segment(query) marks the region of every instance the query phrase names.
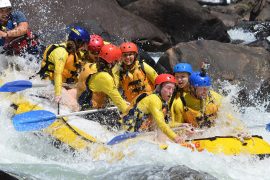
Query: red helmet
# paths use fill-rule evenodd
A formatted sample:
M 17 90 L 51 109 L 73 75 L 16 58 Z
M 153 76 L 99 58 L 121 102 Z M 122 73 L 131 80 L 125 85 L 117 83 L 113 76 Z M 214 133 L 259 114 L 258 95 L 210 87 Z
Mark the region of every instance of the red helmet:
M 102 37 L 98 35 L 94 34 L 92 35 L 90 35 L 90 40 L 88 45 L 88 49 L 89 51 L 99 53 L 101 49 L 104 45 L 104 42 Z
M 176 80 L 174 76 L 170 74 L 161 74 L 157 76 L 155 80 L 155 86 L 159 85 L 165 82 L 177 83 L 176 82 Z
M 132 42 L 125 42 L 120 45 L 120 50 L 121 48 L 122 53 L 133 52 L 137 53 L 138 55 L 138 49 L 137 45 Z
M 120 48 L 112 44 L 106 44 L 108 45 L 104 45 L 101 49 L 99 55 L 99 57 L 103 59 L 108 63 L 113 63 L 114 61 L 118 61 L 121 57 L 122 56 L 122 52 L 121 52 Z

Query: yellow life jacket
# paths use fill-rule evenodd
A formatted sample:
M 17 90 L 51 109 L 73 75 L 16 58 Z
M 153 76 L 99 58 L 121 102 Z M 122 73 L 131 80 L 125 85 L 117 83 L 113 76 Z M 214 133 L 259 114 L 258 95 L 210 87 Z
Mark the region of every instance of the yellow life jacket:
M 209 93 L 204 105 L 202 100 L 200 100 L 200 101 L 199 107 L 200 105 L 200 110 L 196 110 L 189 107 L 187 105 L 186 99 L 182 96 L 180 96 L 181 99 L 184 107 L 183 116 L 184 119 L 186 123 L 190 123 L 191 124 L 195 127 L 201 127 L 199 128 L 205 127 L 209 127 L 213 126 L 215 122 L 214 120 L 217 118 L 218 106 L 215 102 L 215 100 L 212 96 L 210 92 Z
M 67 59 L 66 62 L 62 75 L 63 80 L 61 81 L 68 83 L 73 83 L 77 82 L 78 70 L 79 69 L 81 64 L 77 55 L 78 54 L 69 54 Z M 45 79 L 49 78 L 51 80 L 55 79 L 54 78 L 54 71 L 55 67 L 54 63 L 50 61 L 49 55 L 57 48 L 61 47 L 65 49 L 66 49 L 66 45 L 64 44 L 51 44 L 45 51 L 43 60 L 41 64 L 41 69 L 38 73 L 42 77 L 40 78 Z
M 144 67 L 143 62 L 136 60 L 134 65 L 132 69 L 128 70 L 124 70 L 123 66 L 120 71 L 120 83 L 122 84 L 122 88 L 124 93 L 125 98 L 128 102 L 132 102 L 133 99 L 139 95 L 145 92 L 151 92 L 154 90 L 154 86 L 152 82 L 148 79 L 144 70 Z

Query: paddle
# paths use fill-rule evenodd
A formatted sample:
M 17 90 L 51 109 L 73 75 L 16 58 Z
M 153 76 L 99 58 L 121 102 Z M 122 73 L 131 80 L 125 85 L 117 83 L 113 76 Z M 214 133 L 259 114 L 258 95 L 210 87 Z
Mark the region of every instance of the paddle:
M 27 131 L 40 130 L 47 127 L 53 123 L 57 118 L 62 118 L 62 117 L 78 115 L 90 113 L 101 112 L 109 110 L 114 110 L 118 108 L 116 107 L 108 107 L 110 108 L 100 109 L 96 109 L 83 111 L 75 112 L 67 114 L 61 115 L 57 115 L 49 111 L 44 110 L 40 110 L 30 111 L 28 112 L 15 115 L 12 119 L 13 123 L 14 126 L 17 131 Z
M 31 81 L 23 80 L 16 80 L 18 81 L 13 81 L 5 83 L 5 84 L 0 87 L 0 92 L 16 92 L 24 90 L 29 88 L 38 87 L 45 87 L 49 85 L 47 84 L 32 84 L 32 82 Z

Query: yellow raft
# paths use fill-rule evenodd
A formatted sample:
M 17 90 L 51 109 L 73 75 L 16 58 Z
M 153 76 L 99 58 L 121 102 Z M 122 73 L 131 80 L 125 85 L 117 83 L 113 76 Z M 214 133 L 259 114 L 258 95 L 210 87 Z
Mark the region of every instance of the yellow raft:
M 241 141 L 235 137 L 231 136 L 225 136 L 227 137 L 219 136 L 200 139 L 194 139 L 189 141 L 181 145 L 189 148 L 193 150 L 201 151 L 205 150 L 214 154 L 237 155 L 243 154 L 256 155 L 260 157 L 270 156 L 270 145 L 268 142 L 264 141 L 262 137 L 256 135 L 249 139 Z M 70 125 L 65 118 L 56 120 L 52 125 L 42 131 L 50 135 L 60 142 L 65 144 L 76 150 L 81 150 L 85 149 L 94 143 L 98 142 L 94 137 L 71 125 Z M 25 112 L 33 110 L 38 110 L 42 108 L 27 101 L 18 103 L 12 105 L 16 111 L 15 114 L 19 114 Z M 166 146 L 163 146 L 163 149 L 166 149 Z

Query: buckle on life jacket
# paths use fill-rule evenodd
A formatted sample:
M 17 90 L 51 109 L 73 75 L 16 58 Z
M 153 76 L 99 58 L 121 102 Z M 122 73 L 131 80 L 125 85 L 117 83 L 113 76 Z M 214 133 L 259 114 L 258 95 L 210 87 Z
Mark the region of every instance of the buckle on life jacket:
M 142 82 L 141 81 L 140 79 L 137 80 L 133 81 L 128 83 L 128 86 L 136 85 Z
M 145 85 L 142 85 L 144 86 L 134 88 L 132 91 L 133 92 L 137 92 L 138 93 L 144 90 L 145 89 Z

